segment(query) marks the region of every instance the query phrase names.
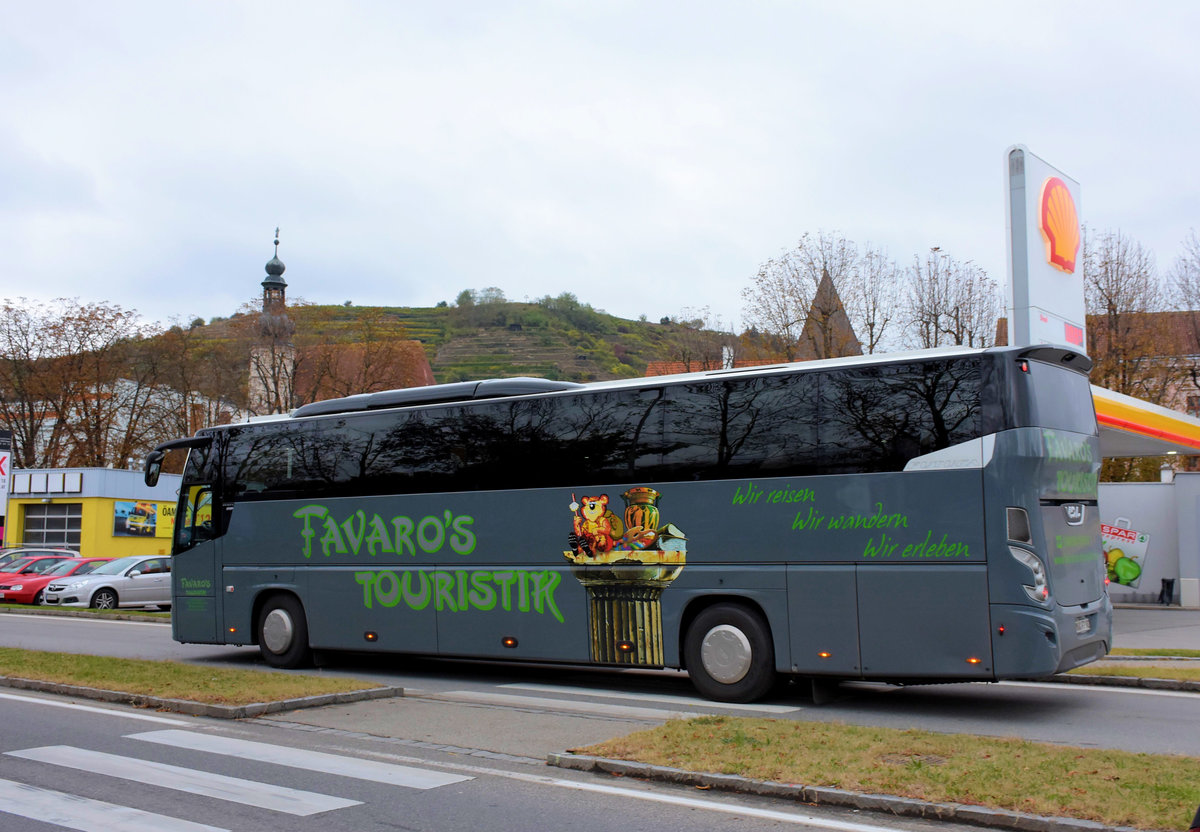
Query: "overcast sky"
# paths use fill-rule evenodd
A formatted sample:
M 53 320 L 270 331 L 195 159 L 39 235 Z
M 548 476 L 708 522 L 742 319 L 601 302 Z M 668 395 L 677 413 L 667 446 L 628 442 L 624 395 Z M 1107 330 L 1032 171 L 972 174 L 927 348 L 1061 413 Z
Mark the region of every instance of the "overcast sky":
M 706 306 L 730 325 L 742 320 L 741 292 L 762 262 L 795 244 L 802 233 L 837 230 L 856 242 L 878 244 L 904 266 L 935 244 L 1005 280 L 1004 151 L 1019 142 L 1081 183 L 1081 219 L 1096 229 L 1119 229 L 1154 252 L 1161 272 L 1169 270 L 1190 230 L 1200 227 L 1200 2 L 1009 2 L 1000 3 L 606 2 L 78 2 L 3 0 L 0 30 L 0 296 L 114 302 L 154 321 L 226 316 L 257 295 L 278 225 L 290 294 L 318 302 L 430 307 L 466 288 L 500 287 L 512 301 L 572 292 L 582 301 L 620 316 L 658 318 Z

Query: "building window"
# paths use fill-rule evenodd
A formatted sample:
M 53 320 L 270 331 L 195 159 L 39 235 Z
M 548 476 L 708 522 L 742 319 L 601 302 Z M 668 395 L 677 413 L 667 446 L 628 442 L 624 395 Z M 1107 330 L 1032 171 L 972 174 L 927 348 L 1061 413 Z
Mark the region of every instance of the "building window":
M 1200 417 L 1200 396 L 1194 395 L 1188 395 L 1186 402 L 1186 410 L 1187 414 L 1193 417 Z
M 81 542 L 82 510 L 82 503 L 24 504 L 24 534 L 23 545 L 52 547 L 79 550 Z

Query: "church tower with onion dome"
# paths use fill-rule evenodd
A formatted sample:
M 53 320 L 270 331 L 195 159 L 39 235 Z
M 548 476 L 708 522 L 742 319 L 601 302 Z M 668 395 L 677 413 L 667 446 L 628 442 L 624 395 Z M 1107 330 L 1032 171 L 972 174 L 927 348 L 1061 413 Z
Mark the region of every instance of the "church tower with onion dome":
M 248 393 L 248 408 L 253 415 L 279 414 L 290 411 L 294 404 L 295 351 L 293 340 L 295 325 L 287 315 L 286 298 L 287 283 L 282 276 L 287 267 L 278 257 L 279 231 L 276 227 L 274 240 L 275 254 L 265 265 L 266 276 L 261 283 L 263 290 L 262 308 L 259 315 L 257 344 L 251 348 Z

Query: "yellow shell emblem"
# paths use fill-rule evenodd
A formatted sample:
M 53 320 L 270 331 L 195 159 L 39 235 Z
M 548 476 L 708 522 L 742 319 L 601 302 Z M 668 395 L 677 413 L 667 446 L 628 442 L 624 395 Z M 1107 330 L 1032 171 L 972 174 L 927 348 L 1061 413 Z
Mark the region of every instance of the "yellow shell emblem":
M 1046 243 L 1047 259 L 1050 264 L 1067 273 L 1074 273 L 1080 238 L 1080 227 L 1074 200 L 1066 184 L 1059 177 L 1049 177 L 1043 185 L 1041 195 L 1040 228 Z

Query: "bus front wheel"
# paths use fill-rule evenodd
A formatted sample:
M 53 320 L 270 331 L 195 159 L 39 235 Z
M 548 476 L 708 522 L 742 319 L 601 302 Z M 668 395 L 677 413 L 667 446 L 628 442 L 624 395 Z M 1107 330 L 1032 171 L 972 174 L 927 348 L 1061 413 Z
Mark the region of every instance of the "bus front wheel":
M 305 614 L 299 600 L 287 595 L 278 595 L 268 600 L 260 612 L 257 631 L 260 652 L 265 662 L 273 667 L 286 668 L 296 668 L 306 666 L 311 659 Z
M 684 655 L 690 679 L 700 693 L 710 699 L 732 702 L 749 702 L 759 699 L 769 691 L 775 682 L 773 647 L 769 628 L 759 614 L 742 606 L 733 604 L 717 604 L 702 611 L 693 621 L 687 632 L 684 645 Z

